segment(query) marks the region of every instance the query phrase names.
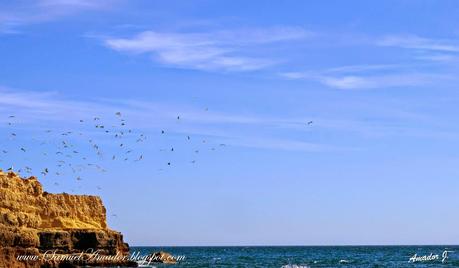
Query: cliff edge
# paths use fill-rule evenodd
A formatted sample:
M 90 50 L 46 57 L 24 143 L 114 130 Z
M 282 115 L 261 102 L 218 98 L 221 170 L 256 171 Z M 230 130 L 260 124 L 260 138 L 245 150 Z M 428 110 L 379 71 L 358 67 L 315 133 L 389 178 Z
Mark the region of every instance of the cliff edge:
M 75 254 L 87 251 L 89 249 L 96 250 L 104 255 L 126 255 L 129 250 L 128 244 L 124 243 L 122 234 L 109 229 L 106 222 L 106 210 L 100 198 L 96 196 L 60 194 L 51 194 L 43 191 L 41 183 L 34 177 L 23 179 L 13 172 L 4 173 L 0 170 L 0 267 L 18 268 L 53 267 L 72 267 L 70 263 L 47 260 L 43 258 L 36 260 L 18 260 L 18 256 L 25 255 L 43 256 L 45 252 L 54 252 L 54 254 Z M 97 261 L 93 263 L 79 263 L 79 265 L 90 265 L 99 266 L 114 265 L 135 266 L 135 263 L 121 262 L 115 262 L 105 263 Z

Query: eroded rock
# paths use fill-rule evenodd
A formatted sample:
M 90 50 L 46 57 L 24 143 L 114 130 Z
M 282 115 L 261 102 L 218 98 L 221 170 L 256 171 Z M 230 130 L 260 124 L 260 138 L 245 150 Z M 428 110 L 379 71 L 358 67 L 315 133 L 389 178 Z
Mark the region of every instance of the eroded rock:
M 31 261 L 17 260 L 18 255 L 33 255 L 42 257 L 45 252 L 52 251 L 56 254 L 76 254 L 91 249 L 107 255 L 128 255 L 129 248 L 127 244 L 123 242 L 123 237 L 121 233 L 108 229 L 106 222 L 106 210 L 100 198 L 96 196 L 61 194 L 51 194 L 43 191 L 43 187 L 35 177 L 25 179 L 12 172 L 5 173 L 0 170 L 0 267 L 23 268 L 54 267 L 73 267 L 77 265 L 105 266 L 118 265 L 136 267 L 136 262 L 122 261 L 111 262 L 107 261 L 97 261 L 89 263 L 82 261 L 77 263 L 61 261 Z

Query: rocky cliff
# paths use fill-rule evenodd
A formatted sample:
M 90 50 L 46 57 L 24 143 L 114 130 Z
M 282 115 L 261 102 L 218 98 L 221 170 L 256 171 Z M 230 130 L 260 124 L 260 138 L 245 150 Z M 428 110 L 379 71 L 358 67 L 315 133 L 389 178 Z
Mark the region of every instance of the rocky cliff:
M 106 222 L 106 210 L 100 198 L 96 196 L 60 194 L 51 194 L 43 191 L 43 187 L 35 177 L 25 179 L 12 172 L 6 173 L 0 171 L 0 268 L 7 267 L 15 268 L 56 267 L 73 267 L 68 263 L 56 261 L 57 258 L 43 258 L 43 254 L 51 251 L 57 254 L 77 254 L 92 249 L 106 255 L 126 255 L 129 249 L 121 234 L 108 228 Z M 87 263 L 83 261 L 79 265 L 116 265 L 135 266 L 135 263 L 123 262 L 101 262 Z M 42 256 L 38 259 L 25 261 L 16 259 L 19 255 Z

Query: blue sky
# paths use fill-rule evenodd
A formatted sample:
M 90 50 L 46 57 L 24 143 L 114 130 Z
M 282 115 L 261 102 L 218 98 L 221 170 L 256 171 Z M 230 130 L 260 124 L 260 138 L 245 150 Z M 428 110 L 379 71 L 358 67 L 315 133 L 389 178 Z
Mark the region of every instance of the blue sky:
M 139 1 L 38 0 L 33 3 L 29 1 L 0 1 L 0 134 L 8 154 L 0 155 L 2 168 L 30 166 L 49 191 L 101 195 L 107 207 L 109 226 L 123 232 L 130 245 L 262 245 L 439 244 L 456 243 L 459 238 L 457 206 L 459 147 L 457 118 L 459 95 L 457 91 L 459 54 L 459 4 L 453 1 L 284 1 L 276 3 L 263 1 Z M 42 140 L 52 144 L 59 143 L 63 131 L 82 132 L 65 138 L 83 154 L 92 154 L 86 143 L 89 137 L 104 148 L 105 156 L 90 158 L 106 170 L 84 169 L 78 182 L 72 173 L 51 177 L 38 174 L 45 167 L 55 168 L 56 157 L 44 157 Z M 121 153 L 117 142 L 89 124 L 96 115 L 107 125 L 118 124 L 118 110 L 134 133 L 124 141 L 142 161 L 111 161 L 110 155 Z M 140 133 L 148 137 L 143 143 L 135 142 Z

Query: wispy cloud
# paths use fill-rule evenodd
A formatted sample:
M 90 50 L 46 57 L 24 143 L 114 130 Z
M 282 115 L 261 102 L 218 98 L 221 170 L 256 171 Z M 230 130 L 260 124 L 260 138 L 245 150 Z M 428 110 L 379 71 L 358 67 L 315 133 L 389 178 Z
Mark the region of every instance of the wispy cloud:
M 455 52 L 459 52 L 459 42 L 456 40 L 432 39 L 420 37 L 415 35 L 388 35 L 376 41 L 376 44 L 380 46 L 406 48 L 411 49 L 430 50 L 434 51 Z
M 396 87 L 415 86 L 419 86 L 423 85 L 432 84 L 438 76 L 431 75 L 425 74 L 395 74 L 393 75 L 365 76 L 339 76 L 335 77 L 329 76 L 322 76 L 318 77 L 318 80 L 325 85 L 336 88 L 341 89 L 363 89 L 386 88 Z
M 449 138 L 456 138 L 456 128 L 451 126 L 449 121 L 442 120 L 437 117 L 400 109 L 399 105 L 375 107 L 371 105 L 362 107 L 351 106 L 358 111 L 365 110 L 367 114 L 363 118 L 357 114 L 349 115 L 338 114 L 334 116 L 317 114 L 313 117 L 276 117 L 253 114 L 227 113 L 212 110 L 208 111 L 202 107 L 188 106 L 142 100 L 120 100 L 114 99 L 72 100 L 54 92 L 19 91 L 4 87 L 0 87 L 0 128 L 6 127 L 10 115 L 15 115 L 18 124 L 23 128 L 39 129 L 46 128 L 72 129 L 77 128 L 81 129 L 80 119 L 91 122 L 94 116 L 100 117 L 103 123 L 108 126 L 117 122 L 114 113 L 121 112 L 131 128 L 139 130 L 147 134 L 158 133 L 163 129 L 174 136 L 188 135 L 205 139 L 212 143 L 223 143 L 234 146 L 250 148 L 308 152 L 322 152 L 360 150 L 353 144 L 347 144 L 342 141 L 354 136 L 374 138 L 394 137 Z M 332 137 L 340 137 L 327 142 L 317 142 L 313 137 L 318 133 Z M 313 120 L 313 126 L 307 126 L 308 120 Z M 368 120 L 368 117 L 378 118 L 374 120 Z M 181 119 L 177 120 L 179 114 Z
M 452 81 L 456 81 L 456 74 L 448 72 L 447 68 L 440 68 L 451 66 L 451 63 L 456 63 L 459 59 L 459 40 L 453 39 L 436 39 L 428 38 L 408 34 L 406 35 L 386 35 L 381 37 L 371 38 L 363 38 L 359 44 L 372 47 L 387 48 L 394 48 L 410 50 L 409 58 L 400 63 L 390 64 L 370 64 L 343 66 L 320 70 L 294 71 L 279 73 L 282 77 L 292 80 L 303 80 L 314 81 L 331 88 L 344 89 L 368 89 L 402 87 L 415 87 L 432 85 Z
M 440 82 L 454 80 L 454 76 L 446 74 L 424 70 L 418 65 L 416 69 L 413 65 L 394 64 L 376 65 L 367 64 L 369 65 L 358 65 L 335 67 L 320 71 L 289 72 L 279 73 L 283 77 L 292 80 L 308 80 L 318 82 L 328 87 L 340 89 L 368 89 L 385 88 L 402 87 L 425 86 Z M 418 69 L 422 70 L 416 71 Z
M 418 55 L 414 58 L 421 60 L 439 63 L 455 63 L 459 62 L 459 54 L 455 54 L 437 53 L 425 53 Z
M 434 64 L 442 64 L 446 66 L 457 63 L 459 59 L 459 39 L 437 39 L 421 37 L 416 35 L 388 35 L 378 39 L 374 42 L 377 46 L 403 49 L 411 51 L 412 58 L 416 61 L 422 61 Z
M 14 115 L 17 121 L 21 126 L 33 129 L 46 127 L 47 129 L 57 126 L 61 129 L 77 127 L 81 129 L 80 119 L 91 122 L 94 117 L 98 117 L 106 124 L 116 123 L 115 112 L 121 112 L 131 128 L 141 130 L 147 133 L 156 132 L 165 129 L 170 133 L 205 137 L 211 141 L 240 147 L 311 152 L 341 150 L 338 146 L 293 140 L 288 137 L 281 137 L 273 138 L 256 130 L 260 127 L 271 128 L 274 132 L 280 128 L 294 128 L 301 124 L 305 128 L 306 119 L 296 121 L 291 119 L 271 118 L 261 116 L 223 113 L 216 111 L 207 111 L 201 108 L 181 106 L 171 104 L 132 100 L 69 100 L 54 92 L 19 91 L 4 87 L 0 87 L 0 113 L 5 116 L 0 116 L 0 123 L 10 122 L 9 116 Z M 181 118 L 179 123 L 176 118 L 178 114 Z M 9 127 L 5 123 L 0 126 Z
M 130 38 L 107 38 L 103 41 L 107 47 L 117 51 L 138 54 L 146 54 L 150 56 L 155 60 L 163 64 L 177 67 L 202 70 L 245 71 L 262 69 L 275 63 L 275 60 L 268 57 L 257 57 L 251 56 L 250 49 L 255 49 L 259 46 L 279 42 L 300 39 L 310 35 L 310 33 L 300 28 L 277 27 L 279 28 L 242 30 L 236 31 L 222 31 L 207 33 L 172 33 L 149 31 L 142 32 Z
M 78 10 L 85 9 L 98 9 L 106 7 L 109 2 L 114 2 L 112 1 L 107 1 L 87 0 L 42 0 L 38 2 L 38 5 L 44 8 L 53 8 Z
M 24 25 L 47 22 L 53 21 L 57 19 L 84 11 L 108 9 L 120 0 L 109 0 L 105 1 L 97 0 L 40 0 L 38 1 L 12 1 L 8 3 L 0 3 L 0 33 L 7 34 L 20 32 L 19 27 Z

